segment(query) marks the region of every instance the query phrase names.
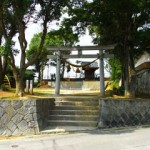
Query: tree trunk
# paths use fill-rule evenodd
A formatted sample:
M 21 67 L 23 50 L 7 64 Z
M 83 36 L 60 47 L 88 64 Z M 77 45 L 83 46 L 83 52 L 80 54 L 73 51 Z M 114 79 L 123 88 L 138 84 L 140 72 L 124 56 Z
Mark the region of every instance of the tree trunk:
M 44 77 L 44 70 L 43 63 L 40 70 L 40 81 L 42 81 Z
M 15 96 L 20 96 L 21 97 L 25 95 L 24 88 L 25 88 L 24 85 L 25 81 L 24 83 L 24 78 L 25 70 L 22 70 L 18 72 L 17 70 L 16 72 L 16 68 L 12 68 L 13 74 L 15 79 L 16 85 L 16 91 Z
M 3 73 L 2 60 L 0 56 L 0 87 L 3 83 L 4 79 Z
M 2 85 L 4 81 L 4 77 L 2 73 L 0 73 L 0 87 Z M 1 72 L 1 71 L 0 70 L 0 72 Z
M 124 81 L 125 91 L 125 97 L 130 97 L 130 93 L 129 82 L 129 77 L 128 66 L 125 66 L 125 77 Z
M 41 71 L 39 69 L 38 74 L 38 83 L 40 83 L 41 79 Z
M 124 58 L 124 79 L 125 93 L 125 97 L 133 97 L 131 98 L 135 97 L 136 81 L 136 75 L 134 67 L 133 57 L 130 57 L 130 48 L 128 47 L 126 47 L 126 54 Z
M 15 96 L 20 96 L 21 97 L 25 95 L 24 88 L 24 81 L 21 75 L 20 78 L 18 75 L 18 78 L 16 80 L 16 91 Z
M 129 62 L 129 75 L 130 81 L 129 79 L 130 83 L 129 81 L 130 93 L 130 97 L 134 97 L 133 98 L 135 97 L 136 85 L 136 73 L 134 65 L 133 57 L 130 53 L 130 55 L 129 59 L 130 57 Z
M 38 73 L 38 83 L 40 83 L 41 79 L 41 67 L 40 66 L 36 69 Z
M 129 69 L 128 71 L 129 63 L 129 53 L 127 45 L 126 38 L 124 42 L 123 53 L 123 58 L 122 56 L 123 62 L 122 61 L 123 65 L 123 71 L 122 69 L 124 80 L 124 90 L 125 88 L 124 95 L 125 97 L 129 97 L 130 93 L 129 95 L 130 91 L 129 93 Z
M 7 68 L 7 60 L 3 57 L 3 59 L 0 57 L 0 85 L 2 85 L 4 83 L 4 79 L 6 74 L 6 68 Z M 3 61 L 2 61 L 3 60 Z

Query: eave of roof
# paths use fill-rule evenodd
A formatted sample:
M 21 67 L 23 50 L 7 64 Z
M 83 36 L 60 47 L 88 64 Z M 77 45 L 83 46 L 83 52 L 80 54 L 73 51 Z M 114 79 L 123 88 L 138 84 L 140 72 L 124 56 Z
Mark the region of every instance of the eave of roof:
M 145 62 L 135 68 L 136 71 L 139 72 L 143 70 L 150 69 L 150 62 Z

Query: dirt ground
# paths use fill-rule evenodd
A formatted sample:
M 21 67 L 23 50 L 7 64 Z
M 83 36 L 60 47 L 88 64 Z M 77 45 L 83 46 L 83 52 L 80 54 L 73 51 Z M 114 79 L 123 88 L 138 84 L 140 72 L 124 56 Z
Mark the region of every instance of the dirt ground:
M 55 89 L 49 88 L 34 88 L 33 91 L 33 95 L 32 95 L 29 93 L 25 93 L 25 96 L 24 97 L 20 97 L 15 97 L 15 92 L 14 88 L 12 91 L 1 91 L 0 89 L 0 100 L 16 100 L 16 99 L 17 98 L 17 100 L 22 100 L 29 99 L 30 97 L 30 99 L 34 98 L 32 99 L 39 98 L 46 98 L 55 97 Z M 100 96 L 100 95 L 99 91 L 95 91 L 83 90 L 60 90 L 60 96 L 72 96 L 76 95 L 81 96 Z
M 0 97 L 10 97 L 14 96 L 14 92 L 6 91 L 4 91 L 0 90 Z
M 25 93 L 25 96 L 23 97 L 15 97 L 15 89 L 13 89 L 10 91 L 4 91 L 0 90 L 0 100 L 20 100 L 33 99 L 38 98 L 36 99 L 55 97 L 55 89 L 51 88 L 35 88 L 34 87 L 33 92 L 32 96 L 30 93 Z M 94 91 L 93 89 L 93 91 L 87 90 L 60 90 L 60 96 L 76 96 L 74 95 L 79 96 L 100 96 L 100 92 L 98 90 Z M 107 98 L 124 99 L 129 99 L 122 96 L 114 95 L 110 94 L 107 90 L 106 92 L 106 96 Z M 139 95 L 135 98 L 144 99 L 142 98 L 146 99 L 150 99 L 150 95 Z

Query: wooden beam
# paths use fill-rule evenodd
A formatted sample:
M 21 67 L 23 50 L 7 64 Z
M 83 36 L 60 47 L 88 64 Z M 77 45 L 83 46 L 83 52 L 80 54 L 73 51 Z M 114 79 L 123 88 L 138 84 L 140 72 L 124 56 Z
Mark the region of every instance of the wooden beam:
M 53 51 L 59 51 L 57 50 L 64 51 L 71 51 L 86 50 L 109 50 L 114 49 L 115 45 L 105 45 L 103 46 L 82 46 L 68 47 L 59 47 L 47 46 L 47 49 Z

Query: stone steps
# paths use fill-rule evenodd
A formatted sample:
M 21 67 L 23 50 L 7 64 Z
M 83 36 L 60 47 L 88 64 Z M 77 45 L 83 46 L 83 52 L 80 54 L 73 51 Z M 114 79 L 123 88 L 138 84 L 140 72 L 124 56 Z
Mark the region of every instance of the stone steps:
M 47 117 L 48 128 L 52 128 L 56 127 L 57 128 L 62 127 L 66 128 L 71 127 L 79 127 L 83 128 L 84 126 L 87 130 L 87 127 L 92 128 L 90 127 L 94 127 L 96 128 L 98 122 L 99 116 L 99 99 L 94 97 L 89 98 L 85 98 L 79 97 L 75 98 L 71 97 L 73 98 L 56 98 L 55 100 L 55 104 L 53 110 L 51 110 L 50 109 L 48 119 Z
M 98 121 L 82 121 L 76 120 L 78 121 L 72 120 L 49 120 L 49 126 L 86 126 L 91 127 L 95 126 L 96 128 L 97 122 Z
M 60 105 L 67 106 L 71 106 L 69 105 L 78 106 L 84 106 L 82 105 L 89 106 L 98 106 L 98 102 L 96 101 L 91 102 L 87 101 L 56 101 L 55 104 L 56 102 L 56 106 L 62 106 Z
M 5 75 L 4 79 L 4 83 L 5 87 L 11 88 L 10 82 L 8 77 Z
M 47 119 L 52 120 L 74 120 L 75 122 L 75 120 L 79 121 L 77 120 L 81 121 L 85 119 L 86 117 L 88 121 L 97 121 L 97 118 L 100 116 L 96 115 L 49 115 L 49 118 Z
M 98 106 L 93 106 L 95 107 L 91 106 L 71 106 L 73 105 L 61 106 L 55 105 L 55 110 L 98 110 Z
M 53 115 L 62 115 L 60 114 L 65 115 L 98 115 L 98 112 L 100 111 L 96 110 L 55 110 L 55 109 L 51 111 L 50 114 Z

